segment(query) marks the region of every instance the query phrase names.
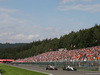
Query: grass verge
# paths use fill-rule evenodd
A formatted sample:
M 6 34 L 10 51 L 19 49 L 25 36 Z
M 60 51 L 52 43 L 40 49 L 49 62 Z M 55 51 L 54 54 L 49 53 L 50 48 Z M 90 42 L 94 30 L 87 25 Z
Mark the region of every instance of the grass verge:
M 5 65 L 0 64 L 0 71 L 1 75 L 47 75 L 49 74 L 38 73 L 40 72 L 31 71 L 23 69 L 18 68 Z

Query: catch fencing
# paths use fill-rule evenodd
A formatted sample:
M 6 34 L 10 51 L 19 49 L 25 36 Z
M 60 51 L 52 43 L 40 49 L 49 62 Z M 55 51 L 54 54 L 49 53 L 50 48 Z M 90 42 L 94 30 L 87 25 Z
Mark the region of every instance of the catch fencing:
M 100 60 L 94 60 L 90 61 L 61 61 L 47 62 L 33 62 L 35 63 L 31 62 L 29 62 L 25 63 L 27 62 L 19 63 L 11 63 L 14 64 L 18 64 L 16 65 L 21 64 L 29 64 L 43 66 L 52 65 L 58 67 L 58 68 L 62 68 L 64 66 L 68 66 L 69 65 L 74 67 L 78 69 L 88 70 L 92 70 L 96 71 L 99 70 L 100 72 Z

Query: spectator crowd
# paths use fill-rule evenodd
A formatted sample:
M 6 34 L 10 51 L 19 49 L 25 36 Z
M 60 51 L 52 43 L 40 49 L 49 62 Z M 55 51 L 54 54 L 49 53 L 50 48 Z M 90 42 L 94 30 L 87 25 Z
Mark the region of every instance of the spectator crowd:
M 79 61 L 83 60 L 81 61 L 94 60 L 100 60 L 100 46 L 94 46 L 96 47 L 91 47 L 80 49 L 71 50 L 57 51 L 52 51 L 40 54 L 39 55 L 26 58 L 22 59 L 15 60 L 14 62 L 46 62 L 49 61 L 47 62 L 60 61 L 58 62 L 64 61 L 68 61 L 66 60 L 71 61 Z

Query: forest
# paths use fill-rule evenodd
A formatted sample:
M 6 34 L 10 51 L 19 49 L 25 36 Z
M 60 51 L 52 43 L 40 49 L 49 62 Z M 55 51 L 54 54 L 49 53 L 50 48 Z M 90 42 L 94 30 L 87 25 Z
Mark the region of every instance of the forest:
M 23 46 L 29 43 L 0 43 L 0 49 L 5 48 L 11 48 L 16 47 Z
M 31 42 L 31 43 L 26 44 L 22 45 L 20 43 L 20 46 L 12 47 L 0 48 L 0 58 L 3 59 L 16 59 L 29 57 L 33 56 L 46 52 L 51 51 L 49 50 L 55 51 L 61 48 L 66 48 L 68 50 L 72 50 L 76 49 L 85 48 L 89 47 L 96 46 L 100 45 L 100 25 L 96 24 L 95 25 L 95 26 L 91 28 L 87 29 L 80 29 L 79 31 L 75 32 L 73 31 L 68 34 L 61 36 L 58 40 L 58 38 L 49 39 L 45 39 L 41 41 L 40 40 Z

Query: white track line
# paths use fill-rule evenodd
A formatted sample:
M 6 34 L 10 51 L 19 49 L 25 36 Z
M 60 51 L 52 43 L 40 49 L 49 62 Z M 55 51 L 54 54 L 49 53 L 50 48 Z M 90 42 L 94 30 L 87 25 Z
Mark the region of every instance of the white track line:
M 23 68 L 21 67 L 17 67 L 20 68 L 33 71 L 42 73 L 50 75 L 54 75 L 49 73 L 48 73 L 35 70 Z M 14 67 L 16 67 L 15 65 Z
M 50 75 L 54 75 L 49 73 L 48 73 L 35 70 L 32 70 L 30 71 L 34 71 L 46 74 Z

